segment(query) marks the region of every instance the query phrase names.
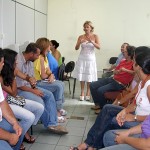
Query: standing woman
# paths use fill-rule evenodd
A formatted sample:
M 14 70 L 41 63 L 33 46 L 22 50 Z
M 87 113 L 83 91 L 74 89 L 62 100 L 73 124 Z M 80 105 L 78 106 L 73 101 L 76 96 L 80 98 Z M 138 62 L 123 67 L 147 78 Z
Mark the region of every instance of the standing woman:
M 83 29 L 85 32 L 85 34 L 79 36 L 78 41 L 77 39 L 77 43 L 75 47 L 75 48 L 77 51 L 80 47 L 81 44 L 81 51 L 77 61 L 76 66 L 74 72 L 74 77 L 78 79 L 80 81 L 81 87 L 81 91 L 80 100 L 83 101 L 84 99 L 84 90 L 85 82 L 87 82 L 87 83 L 86 100 L 90 100 L 90 82 L 97 81 L 97 70 L 95 54 L 94 48 L 100 49 L 100 45 L 99 38 L 96 34 L 93 33 L 94 29 L 94 28 L 91 21 L 86 21 L 83 25 Z

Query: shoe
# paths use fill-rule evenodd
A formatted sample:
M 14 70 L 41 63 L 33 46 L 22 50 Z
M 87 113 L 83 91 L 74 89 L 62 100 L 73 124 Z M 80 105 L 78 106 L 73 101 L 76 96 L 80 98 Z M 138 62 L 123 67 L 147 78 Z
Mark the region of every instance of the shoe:
M 61 135 L 68 134 L 68 132 L 66 128 L 62 126 L 58 125 L 59 126 L 52 126 L 48 127 L 48 130 L 52 133 Z
M 22 144 L 24 143 L 22 143 L 19 150 L 25 150 L 25 146 Z
M 84 96 L 80 96 L 80 101 L 84 101 Z
M 92 110 L 96 110 L 100 109 L 100 106 L 96 105 L 91 107 Z
M 70 149 L 68 150 L 79 150 L 78 147 L 70 147 Z
M 63 109 L 60 109 L 59 111 L 62 116 L 66 116 L 67 115 L 67 111 Z
M 85 100 L 86 98 L 86 101 L 90 101 L 90 96 L 86 96 Z
M 100 113 L 100 109 L 96 110 L 95 109 L 95 114 L 99 114 Z
M 64 123 L 66 120 L 67 119 L 62 116 L 58 116 L 58 123 Z
M 31 144 L 35 142 L 35 138 L 30 135 L 30 138 L 28 140 L 25 136 L 23 140 L 23 141 Z

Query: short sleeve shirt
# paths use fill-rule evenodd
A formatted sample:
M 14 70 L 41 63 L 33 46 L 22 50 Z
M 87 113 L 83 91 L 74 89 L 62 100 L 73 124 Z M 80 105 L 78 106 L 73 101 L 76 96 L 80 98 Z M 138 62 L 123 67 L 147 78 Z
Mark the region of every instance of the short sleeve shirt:
M 1 86 L 1 82 L 0 85 L 0 103 L 4 101 L 4 97 L 3 92 Z M 2 121 L 2 115 L 1 106 L 0 109 L 0 121 Z
M 23 53 L 19 53 L 17 57 L 17 67 L 22 73 L 27 74 L 32 77 L 34 77 L 34 73 L 33 62 L 29 61 L 26 61 L 24 57 Z M 26 86 L 31 87 L 30 83 L 25 80 L 22 79 L 18 77 L 16 77 L 17 87 L 19 87 Z

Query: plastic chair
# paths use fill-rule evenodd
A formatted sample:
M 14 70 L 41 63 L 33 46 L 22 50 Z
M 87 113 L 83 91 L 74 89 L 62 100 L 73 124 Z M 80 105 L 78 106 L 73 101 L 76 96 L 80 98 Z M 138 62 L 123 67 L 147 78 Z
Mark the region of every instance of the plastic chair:
M 73 71 L 75 66 L 75 62 L 73 61 L 68 62 L 66 65 L 64 63 L 60 65 L 58 73 L 58 79 L 62 81 L 68 81 L 69 85 L 69 91 L 71 95 L 70 83 L 70 79 L 73 77 L 71 77 L 72 71 Z
M 119 58 L 117 57 L 111 57 L 109 60 L 109 64 L 114 65 L 115 64 L 117 59 Z M 104 70 L 103 68 L 103 74 L 106 70 L 107 71 L 109 70 L 105 68 Z

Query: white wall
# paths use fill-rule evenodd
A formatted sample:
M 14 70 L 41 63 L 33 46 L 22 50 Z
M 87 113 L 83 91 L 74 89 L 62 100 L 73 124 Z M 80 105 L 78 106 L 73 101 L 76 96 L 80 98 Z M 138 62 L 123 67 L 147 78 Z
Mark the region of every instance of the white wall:
M 4 48 L 5 47 L 13 48 L 24 44 L 24 42 L 28 41 L 32 42 L 36 41 L 36 39 L 42 36 L 46 37 L 47 35 L 47 5 L 48 1 L 46 0 L 0 0 L 0 47 Z
M 150 10 L 149 8 L 150 4 L 150 0 L 62 0 L 64 1 L 56 0 L 48 0 L 48 23 L 47 28 L 48 32 L 47 34 L 49 39 L 53 39 L 57 40 L 60 44 L 59 50 L 61 51 L 62 55 L 66 57 L 66 62 L 70 60 L 76 61 L 80 51 L 75 51 L 74 48 L 77 39 L 79 35 L 84 33 L 82 25 L 87 20 L 91 20 L 95 27 L 95 33 L 98 34 L 101 40 L 101 51 L 96 50 L 96 54 L 98 70 L 100 70 L 108 65 L 108 59 L 112 56 L 117 56 L 120 51 L 120 47 L 123 42 L 127 42 L 132 45 L 136 46 L 145 45 L 150 45 Z

